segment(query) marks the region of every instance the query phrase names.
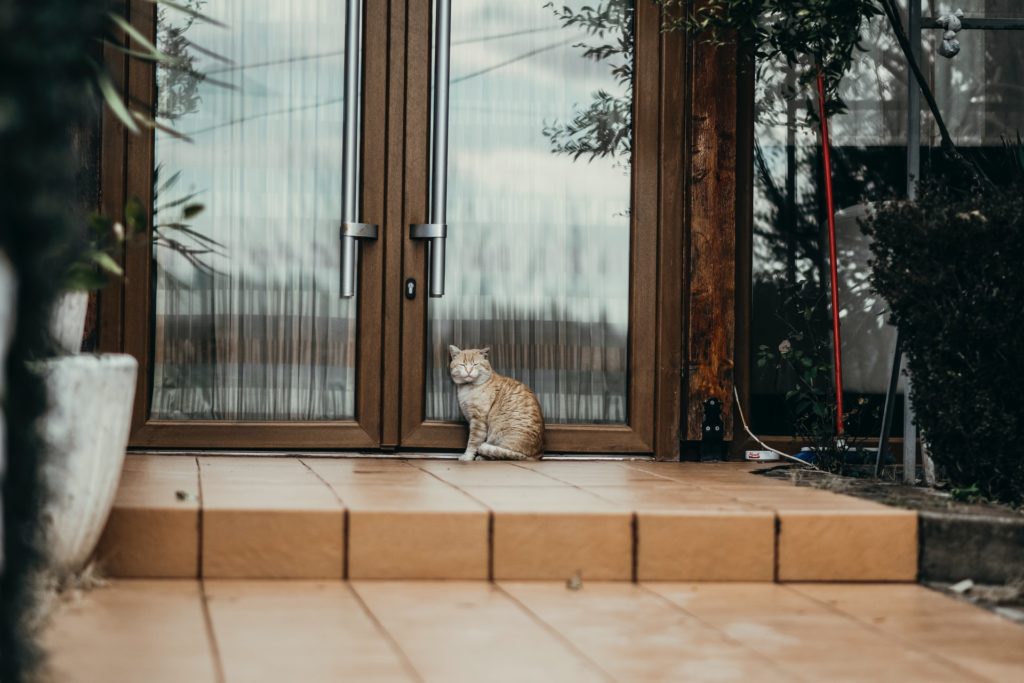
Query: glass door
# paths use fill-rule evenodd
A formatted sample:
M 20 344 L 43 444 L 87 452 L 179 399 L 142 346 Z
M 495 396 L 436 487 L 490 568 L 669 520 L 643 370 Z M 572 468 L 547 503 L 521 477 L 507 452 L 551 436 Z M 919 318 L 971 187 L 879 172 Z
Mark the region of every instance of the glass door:
M 633 134 L 640 115 L 636 101 L 657 86 L 655 73 L 637 72 L 638 50 L 649 56 L 658 42 L 656 9 L 646 3 L 618 0 L 596 6 L 556 7 L 547 2 L 507 3 L 484 0 L 410 2 L 409 25 L 433 28 L 410 37 L 409 60 L 433 66 L 409 75 L 410 146 L 429 150 L 407 165 L 407 212 L 410 222 L 434 225 L 431 234 L 414 224 L 404 249 L 421 294 L 405 301 L 406 328 L 421 331 L 403 336 L 403 359 L 412 366 L 403 375 L 403 445 L 462 448 L 466 434 L 448 370 L 448 344 L 466 348 L 490 347 L 494 369 L 527 383 L 538 395 L 547 424 L 547 446 L 550 451 L 651 452 L 654 338 L 656 212 L 652 210 L 657 183 L 637 182 L 656 160 L 656 138 Z
M 384 107 L 383 87 L 364 87 L 364 72 L 386 59 L 385 48 L 371 49 L 386 32 L 386 12 L 374 6 L 367 17 L 362 0 L 216 0 L 202 5 L 202 13 L 219 23 L 208 22 L 168 6 L 143 3 L 132 23 L 155 38 L 155 45 L 175 60 L 129 77 L 129 87 L 153 103 L 159 127 L 146 142 L 152 185 L 129 173 L 129 193 L 151 208 L 152 242 L 129 255 L 131 283 L 152 282 L 150 298 L 137 304 L 151 325 L 150 334 L 129 337 L 135 353 L 150 360 L 136 411 L 135 445 L 374 447 L 379 441 L 380 260 L 375 243 L 382 191 L 381 168 L 360 161 L 379 153 L 384 128 L 373 119 L 362 121 L 363 107 Z
M 490 346 L 495 370 L 526 382 L 538 394 L 546 419 L 548 452 L 648 453 L 675 440 L 671 419 L 655 421 L 655 391 L 679 398 L 679 369 L 660 357 L 678 353 L 683 275 L 683 124 L 667 130 L 665 117 L 682 109 L 682 46 L 661 35 L 658 7 L 630 0 L 568 6 L 491 0 L 209 0 L 200 8 L 212 23 L 167 4 L 132 0 L 129 19 L 136 30 L 175 59 L 157 66 L 121 61 L 126 99 L 136 106 L 152 106 L 159 126 L 148 135 L 105 135 L 104 167 L 122 183 L 104 181 L 108 203 L 137 198 L 153 238 L 127 247 L 124 287 L 102 301 L 113 333 L 101 332 L 105 348 L 126 350 L 141 361 L 131 445 L 135 447 L 322 450 L 464 448 L 467 433 L 447 371 L 448 346 Z

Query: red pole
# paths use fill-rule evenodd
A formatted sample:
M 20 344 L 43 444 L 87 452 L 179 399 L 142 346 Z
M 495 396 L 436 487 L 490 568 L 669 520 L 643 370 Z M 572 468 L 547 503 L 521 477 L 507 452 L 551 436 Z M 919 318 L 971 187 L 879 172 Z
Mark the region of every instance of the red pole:
M 822 142 L 829 243 L 831 298 L 831 304 L 833 321 L 834 379 L 836 407 L 836 427 L 838 436 L 844 434 L 843 415 L 841 342 L 839 309 L 836 237 L 830 154 L 830 145 L 828 119 L 826 115 L 824 75 L 819 70 L 817 77 L 819 108 Z

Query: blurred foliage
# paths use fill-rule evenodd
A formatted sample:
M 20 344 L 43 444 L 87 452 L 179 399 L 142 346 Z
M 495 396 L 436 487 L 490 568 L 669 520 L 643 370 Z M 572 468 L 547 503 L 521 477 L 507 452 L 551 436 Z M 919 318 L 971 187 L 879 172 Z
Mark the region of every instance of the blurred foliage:
M 108 3 L 101 0 L 0 0 L 0 247 L 12 263 L 17 278 L 15 331 L 5 365 L 6 383 L 3 405 L 5 421 L 6 471 L 2 479 L 3 565 L 0 576 L 0 679 L 6 683 L 29 681 L 40 658 L 29 618 L 36 603 L 31 581 L 45 561 L 39 531 L 40 511 L 44 495 L 40 464 L 44 448 L 36 429 L 37 421 L 48 407 L 44 382 L 30 371 L 28 362 L 46 355 L 48 326 L 53 304 L 64 283 L 60 275 L 71 266 L 80 224 L 79 207 L 72 206 L 78 194 L 75 181 L 78 164 L 72 142 L 76 129 L 90 125 L 98 109 L 89 89 L 95 86 L 96 38 L 104 31 Z

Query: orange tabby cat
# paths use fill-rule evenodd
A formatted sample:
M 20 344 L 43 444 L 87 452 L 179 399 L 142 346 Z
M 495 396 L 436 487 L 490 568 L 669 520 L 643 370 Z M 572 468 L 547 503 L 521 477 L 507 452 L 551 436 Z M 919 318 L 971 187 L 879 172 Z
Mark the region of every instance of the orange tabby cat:
M 466 449 L 460 460 L 469 461 L 477 458 L 515 460 L 539 459 L 543 451 L 544 422 L 539 403 L 534 393 L 521 382 L 494 372 L 487 358 L 490 348 L 462 350 L 452 344 L 449 349 L 451 357 L 450 372 L 457 389 L 459 405 L 469 424 L 469 437 Z

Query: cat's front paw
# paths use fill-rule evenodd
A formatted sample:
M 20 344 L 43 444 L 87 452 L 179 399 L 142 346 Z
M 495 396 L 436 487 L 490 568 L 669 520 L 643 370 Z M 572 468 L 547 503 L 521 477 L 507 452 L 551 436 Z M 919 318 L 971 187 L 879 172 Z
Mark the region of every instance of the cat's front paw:
M 459 461 L 473 461 L 476 457 L 475 453 L 468 451 L 459 457 Z

